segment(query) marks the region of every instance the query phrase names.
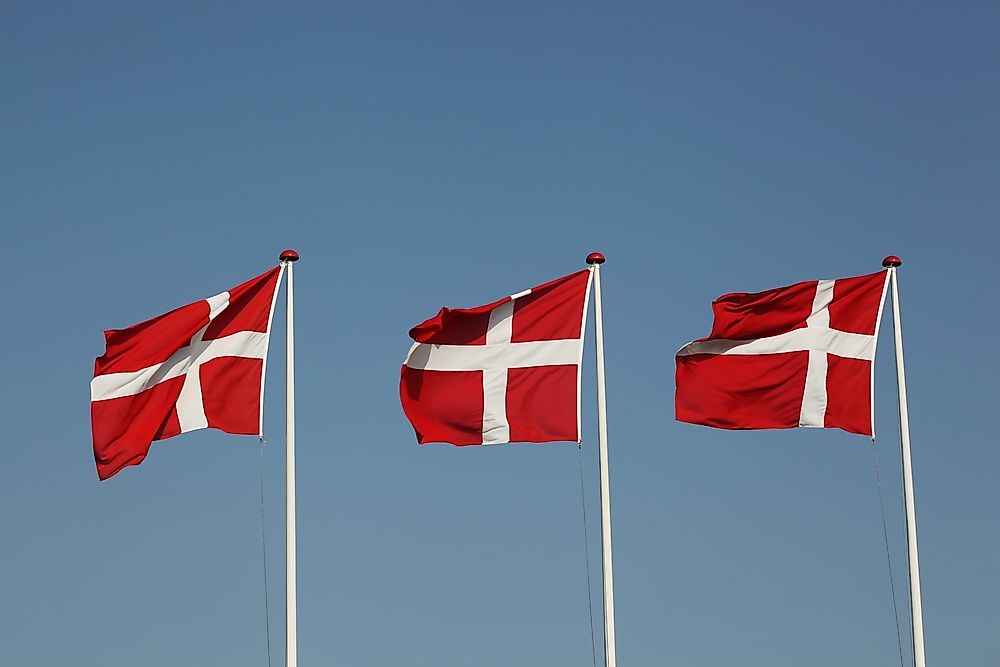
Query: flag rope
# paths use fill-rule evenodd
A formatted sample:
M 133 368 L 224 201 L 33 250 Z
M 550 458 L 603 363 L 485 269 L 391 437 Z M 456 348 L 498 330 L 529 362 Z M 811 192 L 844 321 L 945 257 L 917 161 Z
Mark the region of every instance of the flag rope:
M 879 500 L 884 541 L 886 551 L 890 588 L 895 621 L 898 647 L 899 651 L 900 665 L 904 667 L 904 660 L 897 600 L 895 591 L 893 571 L 887 529 L 886 515 L 882 489 L 877 451 L 875 439 L 873 437 L 872 446 L 876 484 Z
M 587 525 L 587 520 L 582 450 L 582 442 L 578 444 L 578 456 L 580 479 L 584 545 L 586 568 L 587 596 L 588 604 L 589 624 L 592 650 L 593 666 L 597 667 L 596 652 L 596 643 L 594 627 L 592 596 L 591 569 L 589 554 L 589 535 Z
M 265 628 L 267 663 L 268 667 L 271 667 L 271 647 L 269 627 L 269 603 L 267 573 L 266 546 L 265 521 L 264 486 L 264 438 L 260 437 L 259 460 L 259 474 L 261 534 L 261 544 L 263 579 L 265 610 Z

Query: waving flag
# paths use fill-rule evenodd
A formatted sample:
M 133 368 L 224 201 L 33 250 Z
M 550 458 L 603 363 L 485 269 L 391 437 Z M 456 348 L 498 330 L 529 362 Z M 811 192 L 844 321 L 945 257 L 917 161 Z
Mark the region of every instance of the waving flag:
M 446 309 L 409 331 L 414 342 L 401 370 L 400 394 L 403 410 L 413 426 L 419 443 L 444 442 L 459 445 L 495 444 L 513 442 L 579 441 L 580 427 L 580 378 L 585 318 L 592 271 L 583 270 L 480 307 L 468 309 Z
M 213 428 L 235 434 L 261 434 L 264 371 L 272 312 L 282 268 L 277 267 L 235 288 L 124 329 L 105 331 L 106 353 L 96 360 L 94 378 L 91 384 L 93 446 L 99 478 L 107 479 L 127 466 L 141 463 L 153 442 L 198 429 Z
M 757 293 L 736 293 L 722 296 L 712 304 L 716 319 L 710 336 L 684 345 L 676 356 L 676 418 L 680 421 L 727 429 L 753 429 L 807 427 L 829 427 L 866 435 L 873 435 L 873 367 L 880 316 L 886 292 L 888 271 L 836 280 L 810 281 Z

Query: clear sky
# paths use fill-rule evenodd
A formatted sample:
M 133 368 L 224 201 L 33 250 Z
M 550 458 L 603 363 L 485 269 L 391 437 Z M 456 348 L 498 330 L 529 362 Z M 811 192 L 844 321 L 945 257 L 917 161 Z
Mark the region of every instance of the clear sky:
M 995 3 L 830 3 L 360 2 L 356 3 L 66 2 L 6 0 L 0 6 L 0 208 L 8 270 L 0 393 L 4 451 L 0 474 L 0 663 L 23 666 L 265 666 L 257 440 L 203 430 L 154 445 L 146 463 L 99 484 L 91 453 L 88 387 L 105 328 L 124 326 L 236 285 L 270 267 L 285 246 L 302 253 L 297 267 L 300 659 L 302 665 L 567 666 L 591 665 L 577 448 L 572 443 L 483 448 L 419 447 L 398 405 L 397 384 L 409 328 L 444 306 L 476 306 L 578 269 L 589 251 L 603 251 L 619 662 L 623 666 L 885 666 L 899 662 L 870 442 L 838 431 L 724 432 L 673 421 L 673 353 L 711 328 L 710 301 L 720 294 L 874 272 L 885 254 L 899 254 L 929 665 L 995 666 L 1000 617 L 996 355 L 1000 189 L 1000 11 Z M 265 469 L 273 665 L 281 664 L 283 639 L 283 335 L 278 327 L 268 368 Z M 891 327 L 879 344 L 877 419 L 889 534 L 905 633 L 905 577 Z M 583 455 L 598 638 L 601 642 L 592 330 L 585 359 Z

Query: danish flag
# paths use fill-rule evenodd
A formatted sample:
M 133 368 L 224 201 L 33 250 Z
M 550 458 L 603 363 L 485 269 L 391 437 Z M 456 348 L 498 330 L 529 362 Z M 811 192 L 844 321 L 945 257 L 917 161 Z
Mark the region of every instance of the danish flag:
M 271 320 L 282 267 L 277 267 L 226 292 L 186 305 L 163 315 L 123 329 L 105 331 L 106 353 L 97 359 L 91 387 L 91 411 L 94 452 L 99 479 L 110 478 L 126 466 L 141 464 L 153 442 L 198 429 L 213 428 L 234 434 L 261 434 L 264 373 Z
M 683 346 L 676 356 L 676 418 L 680 421 L 727 429 L 753 429 L 807 427 L 828 427 L 871 436 L 874 432 L 873 369 L 877 335 L 888 282 L 887 270 L 869 275 L 833 280 L 810 281 L 757 293 L 735 293 L 722 296 L 712 303 L 715 319 L 711 335 Z
M 410 330 L 409 334 L 414 341 L 401 370 L 400 393 L 402 406 L 415 431 L 419 443 L 442 442 L 458 445 L 498 444 L 512 442 L 580 441 L 580 373 L 583 349 L 585 320 L 592 273 L 586 269 L 489 304 L 471 309 L 441 309 L 438 314 Z

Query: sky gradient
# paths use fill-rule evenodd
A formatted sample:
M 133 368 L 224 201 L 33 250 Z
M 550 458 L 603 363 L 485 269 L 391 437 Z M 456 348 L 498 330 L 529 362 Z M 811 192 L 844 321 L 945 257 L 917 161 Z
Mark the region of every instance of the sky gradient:
M 144 463 L 99 484 L 91 452 L 88 387 L 106 328 L 122 327 L 234 286 L 272 266 L 283 247 L 296 248 L 299 611 L 300 665 L 565 666 L 591 665 L 578 452 L 574 444 L 470 448 L 417 445 L 396 393 L 409 328 L 445 306 L 477 306 L 582 268 L 588 251 L 602 250 L 619 664 L 766 667 L 899 664 L 870 440 L 837 431 L 724 432 L 673 421 L 673 353 L 685 342 L 708 334 L 716 295 L 874 272 L 886 254 L 898 254 L 929 665 L 994 666 L 1000 629 L 997 510 L 996 359 L 988 339 L 998 328 L 1000 173 L 1000 11 L 995 3 L 755 3 L 439 2 L 411 3 L 33 2 L 0 0 L 0 201 L 11 280 L 2 335 L 6 381 L 0 387 L 5 456 L 0 471 L 0 663 L 25 666 L 266 665 L 257 440 L 205 430 L 157 443 Z M 267 380 L 264 457 L 272 665 L 281 664 L 283 639 L 283 309 L 279 300 Z M 891 326 L 885 320 L 876 369 L 877 442 L 900 612 L 906 633 L 905 555 Z M 583 456 L 596 631 L 600 643 L 599 536 L 592 322 L 585 350 Z

